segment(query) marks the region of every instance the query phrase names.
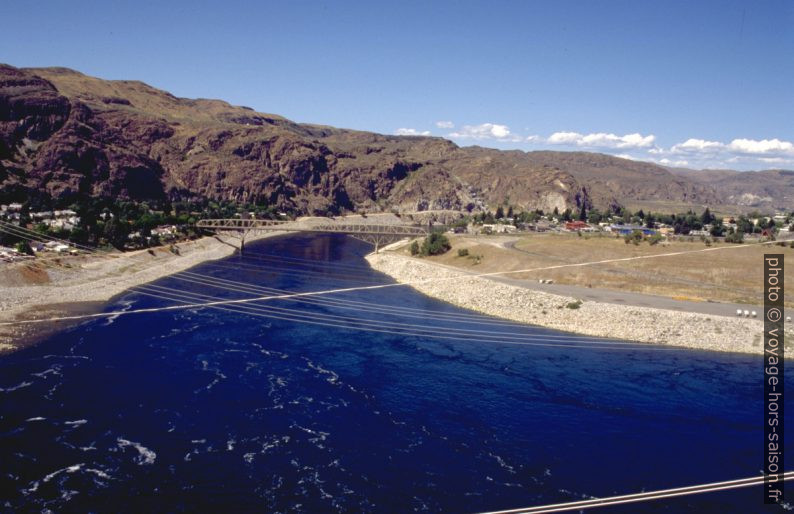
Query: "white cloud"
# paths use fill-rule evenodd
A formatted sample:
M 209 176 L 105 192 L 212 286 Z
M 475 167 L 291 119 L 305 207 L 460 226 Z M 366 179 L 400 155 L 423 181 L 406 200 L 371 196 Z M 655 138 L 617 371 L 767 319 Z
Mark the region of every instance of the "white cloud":
M 726 146 L 722 143 L 714 141 L 709 141 L 701 139 L 690 138 L 684 142 L 674 145 L 670 150 L 675 153 L 688 152 L 711 152 L 723 149 Z
M 727 146 L 730 150 L 738 153 L 753 154 L 785 154 L 794 156 L 794 143 L 780 140 L 775 138 L 770 140 L 735 139 Z
M 455 124 L 451 121 L 438 121 L 434 124 L 439 128 L 447 129 L 451 129 L 455 127 Z
M 769 164 L 779 165 L 781 167 L 789 167 L 794 166 L 794 143 L 778 139 L 770 139 L 758 140 L 743 138 L 733 139 L 730 143 L 691 138 L 683 142 L 673 145 L 669 150 L 670 155 L 685 155 L 690 164 L 699 167 L 727 167 L 748 169 L 759 168 Z
M 650 135 L 644 136 L 638 133 L 628 134 L 621 136 L 610 133 L 598 133 L 582 134 L 575 132 L 556 132 L 547 138 L 548 144 L 555 144 L 577 146 L 591 148 L 614 148 L 618 149 L 639 148 L 646 148 L 652 146 L 655 140 L 655 135 Z
M 580 141 L 583 136 L 581 134 L 574 132 L 557 132 L 548 137 L 547 142 L 551 144 L 575 144 Z
M 430 131 L 418 131 L 413 128 L 398 128 L 395 132 L 396 135 L 407 136 L 429 136 L 431 135 Z
M 533 143 L 538 143 L 543 141 L 543 137 L 536 135 L 529 135 L 531 136 L 527 136 L 525 140 L 528 142 Z
M 512 141 L 517 142 L 523 139 L 519 136 L 511 133 L 508 126 L 499 124 L 489 123 L 484 123 L 479 125 L 464 125 L 459 131 L 448 134 L 449 137 L 463 139 L 488 140 Z
M 689 162 L 686 160 L 672 160 L 665 158 L 663 158 L 658 161 L 658 163 L 669 166 L 681 167 L 685 167 L 689 165 Z

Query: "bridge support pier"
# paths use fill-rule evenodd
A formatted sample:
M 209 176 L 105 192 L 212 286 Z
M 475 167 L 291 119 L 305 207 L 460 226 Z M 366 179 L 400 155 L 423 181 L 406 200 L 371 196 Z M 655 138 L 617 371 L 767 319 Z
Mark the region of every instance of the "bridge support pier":
M 339 223 L 331 221 L 325 222 L 283 221 L 232 218 L 234 219 L 213 219 L 199 220 L 195 225 L 202 229 L 229 233 L 240 238 L 239 250 L 241 255 L 245 252 L 246 237 L 249 231 L 263 231 L 328 233 L 345 234 L 372 244 L 377 254 L 383 245 L 408 237 L 418 237 L 428 235 L 429 228 L 417 225 L 393 224 L 382 225 L 365 223 Z

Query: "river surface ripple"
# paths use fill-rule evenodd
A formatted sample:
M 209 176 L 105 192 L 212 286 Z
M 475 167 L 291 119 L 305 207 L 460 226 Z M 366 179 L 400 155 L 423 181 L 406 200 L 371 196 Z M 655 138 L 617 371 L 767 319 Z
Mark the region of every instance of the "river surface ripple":
M 403 286 L 321 297 L 367 304 L 265 302 L 316 321 L 327 315 L 355 317 L 374 324 L 393 323 L 387 332 L 368 332 L 210 309 L 188 309 L 92 320 L 0 360 L 0 506 L 2 510 L 51 511 L 470 512 L 553 503 L 758 475 L 762 462 L 762 365 L 759 357 L 679 349 L 652 351 L 642 344 L 615 348 L 587 348 L 604 342 L 539 328 L 501 323 L 434 300 Z M 347 237 L 294 235 L 249 244 L 248 255 L 201 265 L 189 271 L 208 277 L 295 291 L 311 291 L 391 282 L 391 278 L 369 269 L 363 258 L 370 247 Z M 603 512 L 764 512 L 761 488 L 755 488 L 618 508 Z M 239 299 L 250 294 L 168 277 L 154 284 L 184 292 Z M 129 291 L 110 302 L 108 311 L 167 305 L 172 302 Z M 444 339 L 404 334 L 415 324 L 442 335 L 455 328 L 482 332 Z M 407 317 L 405 309 L 425 309 L 427 316 Z M 501 344 L 510 338 L 544 346 Z

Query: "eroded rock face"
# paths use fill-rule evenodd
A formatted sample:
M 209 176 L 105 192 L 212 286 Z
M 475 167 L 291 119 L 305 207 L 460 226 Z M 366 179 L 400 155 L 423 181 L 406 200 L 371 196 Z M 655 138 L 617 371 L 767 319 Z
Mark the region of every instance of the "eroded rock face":
M 461 148 L 442 138 L 389 136 L 292 122 L 276 115 L 259 113 L 218 100 L 181 99 L 137 81 L 104 81 L 63 68 L 19 69 L 0 64 L 0 192 L 4 198 L 41 194 L 59 198 L 84 195 L 136 200 L 201 197 L 223 200 L 262 202 L 314 215 L 350 211 L 476 209 L 505 202 L 528 209 L 606 207 L 623 201 L 607 183 L 608 178 L 575 173 L 576 162 L 566 168 L 550 166 L 547 161 L 519 151 L 508 152 L 476 147 Z M 633 171 L 630 194 L 635 197 L 652 196 L 669 173 L 657 166 Z M 706 186 L 686 184 L 681 194 L 709 197 Z M 642 186 L 641 174 L 655 177 L 656 184 Z M 601 155 L 610 166 L 620 166 L 620 160 Z
M 70 102 L 64 97 L 60 95 L 52 84 L 45 80 L 12 67 L 0 64 L 0 127 L 0 158 L 8 159 L 17 151 L 25 151 L 31 149 L 31 143 L 22 143 L 26 139 L 32 142 L 45 140 L 63 126 L 70 114 Z M 21 146 L 28 147 L 17 150 Z

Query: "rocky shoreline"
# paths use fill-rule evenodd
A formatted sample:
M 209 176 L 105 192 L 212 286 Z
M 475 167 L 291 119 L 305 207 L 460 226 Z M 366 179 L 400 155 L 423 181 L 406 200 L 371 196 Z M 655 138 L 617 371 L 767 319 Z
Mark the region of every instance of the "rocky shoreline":
M 66 258 L 58 265 L 44 266 L 36 261 L 0 271 L 0 323 L 98 312 L 113 297 L 129 289 L 190 268 L 206 261 L 220 259 L 233 254 L 236 250 L 235 245 L 214 237 L 206 237 L 176 244 L 178 255 L 165 247 L 104 256 L 95 256 L 76 258 Z M 37 323 L 33 324 L 0 325 L 0 353 L 10 352 L 32 344 L 50 334 L 66 327 L 68 323 Z M 248 241 L 276 236 L 282 233 L 275 232 L 249 237 Z
M 407 283 L 423 294 L 461 307 L 502 318 L 577 334 L 714 351 L 763 354 L 763 323 L 759 320 L 691 313 L 651 308 L 586 301 L 580 303 L 578 299 L 531 290 L 456 271 L 418 259 L 390 252 L 367 255 L 367 260 L 374 269 L 391 276 L 400 283 Z M 786 335 L 789 342 L 794 335 L 787 329 Z

